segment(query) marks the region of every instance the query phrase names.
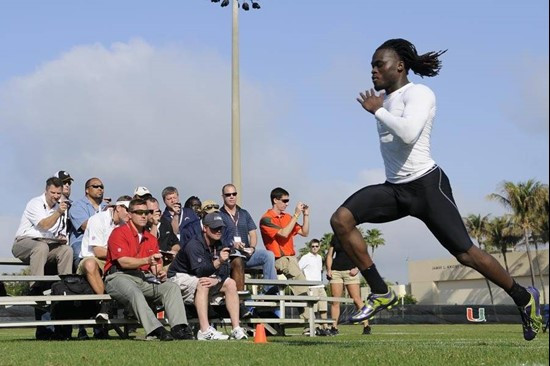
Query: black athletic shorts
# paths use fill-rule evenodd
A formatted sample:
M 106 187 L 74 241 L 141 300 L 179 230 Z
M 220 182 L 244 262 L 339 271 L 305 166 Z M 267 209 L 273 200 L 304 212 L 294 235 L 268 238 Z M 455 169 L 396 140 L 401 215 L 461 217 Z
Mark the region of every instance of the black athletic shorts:
M 350 210 L 354 217 L 357 225 L 364 223 L 383 223 L 393 221 L 408 216 L 413 216 L 423 221 L 438 240 L 451 254 L 456 255 L 466 252 L 473 244 L 469 236 L 453 198 L 452 191 L 448 178 L 440 167 L 435 166 L 430 172 L 413 181 L 401 184 L 394 184 L 387 182 L 382 184 L 367 186 L 356 192 L 345 201 L 342 206 Z

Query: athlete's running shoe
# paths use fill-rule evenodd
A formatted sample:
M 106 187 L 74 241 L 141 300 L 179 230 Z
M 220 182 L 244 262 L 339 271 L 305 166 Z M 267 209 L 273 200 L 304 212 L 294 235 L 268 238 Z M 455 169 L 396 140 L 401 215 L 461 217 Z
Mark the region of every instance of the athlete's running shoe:
M 385 309 L 391 309 L 391 307 L 399 301 L 395 293 L 391 289 L 385 294 L 377 294 L 371 293 L 368 297 L 364 307 L 362 309 L 358 310 L 351 316 L 350 321 L 354 323 L 359 322 L 370 319 L 376 314 L 381 311 Z
M 542 325 L 542 317 L 540 314 L 540 306 L 539 297 L 540 299 L 539 291 L 534 287 L 528 287 L 527 290 L 531 295 L 531 299 L 527 305 L 523 307 L 518 307 L 522 320 L 523 334 L 525 340 L 529 341 L 535 338 L 537 334 L 540 330 Z

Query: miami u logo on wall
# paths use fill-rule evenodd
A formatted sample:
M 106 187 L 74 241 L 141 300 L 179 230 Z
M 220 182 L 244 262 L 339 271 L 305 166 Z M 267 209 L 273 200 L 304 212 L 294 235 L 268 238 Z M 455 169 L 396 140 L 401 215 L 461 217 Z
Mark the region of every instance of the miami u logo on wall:
M 483 308 L 479 308 L 478 311 L 478 318 L 475 318 L 473 308 L 469 307 L 466 310 L 466 312 L 467 320 L 471 322 L 486 322 L 485 311 L 485 309 Z

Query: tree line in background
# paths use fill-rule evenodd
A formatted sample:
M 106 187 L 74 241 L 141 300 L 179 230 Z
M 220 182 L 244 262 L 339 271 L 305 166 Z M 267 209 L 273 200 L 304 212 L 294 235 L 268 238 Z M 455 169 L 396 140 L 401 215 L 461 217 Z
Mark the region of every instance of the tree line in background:
M 510 272 L 506 255 L 508 249 L 525 248 L 528 257 L 531 281 L 535 287 L 535 273 L 537 274 L 543 294 L 543 300 L 546 296 L 543 275 L 539 260 L 539 245 L 549 242 L 549 189 L 547 185 L 533 179 L 526 182 L 515 183 L 505 180 L 501 185 L 498 193 L 489 194 L 486 198 L 500 203 L 510 212 L 502 216 L 493 217 L 489 215 L 471 214 L 464 218 L 465 225 L 471 238 L 476 242 L 479 247 L 489 253 L 502 253 L 506 270 Z M 375 228 L 365 230 L 361 226 L 359 229 L 373 258 L 376 248 L 385 244 L 385 240 L 381 231 Z M 325 233 L 320 240 L 320 254 L 324 261 L 334 233 Z M 309 241 L 306 246 L 299 250 L 299 256 L 309 253 Z M 486 279 L 492 305 L 494 303 L 492 291 L 489 281 Z M 535 251 L 535 256 L 533 261 L 531 251 L 533 247 Z

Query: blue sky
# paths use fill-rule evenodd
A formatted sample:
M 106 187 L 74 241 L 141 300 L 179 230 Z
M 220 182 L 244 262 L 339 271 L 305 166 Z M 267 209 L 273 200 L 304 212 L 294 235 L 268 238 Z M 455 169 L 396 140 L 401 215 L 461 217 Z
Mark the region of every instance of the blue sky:
M 240 13 L 241 114 L 243 179 L 242 204 L 258 219 L 269 206 L 269 191 L 278 185 L 289 189 L 292 201 L 305 200 L 312 208 L 312 238 L 329 231 L 329 215 L 355 190 L 384 179 L 374 120 L 355 100 L 359 92 L 370 87 L 370 59 L 375 48 L 389 38 L 403 37 L 413 42 L 420 52 L 444 49 L 442 74 L 435 78 L 409 77 L 414 82 L 423 82 L 436 92 L 438 109 L 432 139 L 432 155 L 450 177 L 461 213 L 503 214 L 503 208 L 485 199 L 504 180 L 518 182 L 533 178 L 548 184 L 548 1 L 467 1 L 444 3 L 434 1 L 396 1 L 388 3 L 364 1 L 261 0 L 262 10 Z M 4 176 L 0 196 L 4 206 L 0 213 L 0 255 L 10 255 L 11 243 L 26 201 L 42 192 L 45 179 L 61 168 L 75 176 L 72 198 L 82 197 L 84 180 L 96 175 L 106 183 L 106 194 L 115 198 L 143 184 L 159 195 L 164 186 L 177 185 L 183 198 L 196 194 L 202 199 L 220 199 L 220 187 L 230 180 L 230 105 L 231 11 L 207 0 L 161 1 L 1 1 L 0 8 L 0 167 Z M 449 257 L 419 221 L 407 219 L 380 226 L 387 244 L 376 252 L 375 261 L 387 280 L 407 282 L 407 260 Z M 306 239 L 297 239 L 299 247 Z

